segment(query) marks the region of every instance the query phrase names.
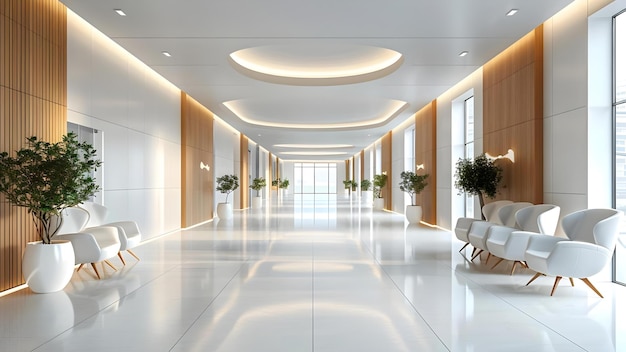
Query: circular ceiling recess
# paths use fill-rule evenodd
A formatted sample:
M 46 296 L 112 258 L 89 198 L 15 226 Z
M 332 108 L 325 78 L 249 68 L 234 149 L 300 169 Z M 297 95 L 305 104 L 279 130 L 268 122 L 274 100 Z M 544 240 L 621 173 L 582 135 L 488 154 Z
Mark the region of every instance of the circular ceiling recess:
M 279 46 L 263 46 L 244 49 L 231 53 L 229 59 L 234 68 L 243 74 L 252 78 L 273 83 L 295 85 L 340 85 L 364 82 L 383 77 L 395 71 L 403 62 L 403 55 L 390 49 L 369 46 L 326 44 L 318 44 Z

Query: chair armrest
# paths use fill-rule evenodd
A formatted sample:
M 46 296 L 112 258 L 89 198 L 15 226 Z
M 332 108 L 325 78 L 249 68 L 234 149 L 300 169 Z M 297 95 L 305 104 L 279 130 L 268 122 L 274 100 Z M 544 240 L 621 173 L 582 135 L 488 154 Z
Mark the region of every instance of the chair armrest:
M 492 225 L 488 230 L 488 236 L 490 240 L 493 239 L 493 240 L 498 242 L 502 241 L 503 242 L 507 240 L 513 232 L 517 230 L 517 229 L 506 226 L 498 225 Z
M 556 274 L 554 275 L 582 278 L 588 277 L 596 274 L 602 270 L 612 257 L 612 252 L 602 246 L 585 242 L 575 241 L 563 241 L 557 243 L 547 259 L 547 266 L 550 272 L 545 274 Z
M 548 236 L 541 234 L 537 233 L 528 231 L 514 231 L 510 234 L 505 247 L 508 248 L 519 248 L 522 253 L 526 251 L 529 246 L 530 238 L 534 236 Z
M 550 236 L 545 235 L 541 234 L 532 234 L 529 238 L 527 250 L 530 251 L 547 252 L 551 251 L 557 243 L 565 241 L 569 242 L 570 240 L 566 238 Z
M 468 241 L 467 236 L 470 228 L 473 223 L 477 221 L 481 221 L 481 220 L 473 218 L 461 217 L 462 218 L 458 218 L 455 228 L 455 232 L 456 236 L 459 240 L 467 242 Z
M 131 237 L 135 234 L 141 234 L 141 233 L 138 226 L 136 222 L 132 221 L 118 221 L 120 222 L 115 222 L 109 223 L 102 226 L 111 226 L 115 227 L 120 228 L 123 230 L 126 235 Z
M 65 240 L 69 240 L 72 244 L 74 250 L 75 256 L 75 264 L 84 263 L 88 263 L 92 262 L 93 258 L 98 258 L 100 254 L 100 248 L 94 236 L 90 233 L 81 232 L 79 233 L 56 235 L 54 239 Z
M 101 248 L 107 247 L 113 245 L 117 245 L 119 251 L 120 241 L 117 227 L 109 226 L 98 226 L 84 229 L 83 231 L 91 234 Z

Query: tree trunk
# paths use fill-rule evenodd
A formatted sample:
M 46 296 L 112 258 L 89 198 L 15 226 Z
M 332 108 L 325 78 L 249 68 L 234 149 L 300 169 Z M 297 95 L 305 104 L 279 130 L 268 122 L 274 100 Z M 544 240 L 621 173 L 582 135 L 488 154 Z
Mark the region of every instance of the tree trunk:
M 480 206 L 480 210 L 481 218 L 482 220 L 486 220 L 485 216 L 482 211 L 482 210 L 484 206 L 484 198 L 482 192 L 479 192 L 478 194 Z

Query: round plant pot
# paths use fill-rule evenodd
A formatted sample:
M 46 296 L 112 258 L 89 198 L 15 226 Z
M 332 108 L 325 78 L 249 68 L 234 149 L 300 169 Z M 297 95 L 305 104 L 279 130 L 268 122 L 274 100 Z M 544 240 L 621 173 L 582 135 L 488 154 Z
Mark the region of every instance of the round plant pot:
M 256 196 L 252 198 L 251 207 L 253 209 L 258 209 L 262 207 L 262 197 L 258 196 Z
M 362 191 L 361 193 L 361 197 L 362 201 L 366 204 L 371 204 L 373 201 L 373 191 Z
M 407 205 L 406 208 L 405 215 L 409 223 L 418 223 L 421 221 L 422 215 L 422 207 L 418 205 Z
M 233 216 L 233 208 L 231 203 L 218 203 L 217 208 L 217 216 L 221 219 L 231 219 Z
M 373 204 L 373 208 L 377 210 L 383 210 L 385 202 L 384 203 L 384 198 L 374 198 Z
M 68 284 L 72 276 L 75 264 L 75 256 L 72 244 L 69 241 L 57 240 L 49 244 L 44 244 L 40 241 L 27 243 L 24 251 L 22 265 L 23 276 L 27 284 L 33 292 L 40 293 L 48 293 L 60 291 Z

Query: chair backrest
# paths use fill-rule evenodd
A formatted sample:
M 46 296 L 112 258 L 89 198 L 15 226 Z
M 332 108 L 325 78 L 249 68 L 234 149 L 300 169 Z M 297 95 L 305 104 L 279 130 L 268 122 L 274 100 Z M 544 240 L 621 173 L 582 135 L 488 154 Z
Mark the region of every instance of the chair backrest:
M 58 235 L 62 234 L 75 233 L 79 232 L 84 229 L 89 219 L 89 213 L 82 209 L 75 207 L 71 207 L 63 210 L 61 214 L 63 221 L 57 233 Z
M 498 215 L 499 211 L 503 206 L 514 203 L 509 200 L 500 200 L 489 203 L 485 204 L 482 209 L 482 212 L 487 222 L 495 223 L 501 225 Z
M 560 207 L 555 205 L 547 204 L 540 204 L 526 207 L 519 210 L 515 213 L 517 227 L 525 231 L 529 231 L 549 235 L 554 235 L 558 223 L 560 212 Z
M 79 206 L 88 212 L 90 216 L 88 222 L 86 226 L 91 227 L 100 226 L 105 224 L 106 218 L 108 213 L 108 209 L 104 206 L 93 202 L 85 202 L 79 205 Z
M 501 225 L 514 228 L 516 227 L 516 220 L 515 215 L 518 210 L 534 205 L 532 203 L 526 202 L 516 202 L 504 206 L 499 210 L 498 215 Z
M 606 248 L 611 251 L 614 249 L 618 234 L 619 224 L 623 215 L 621 211 L 613 209 L 585 209 L 566 215 L 562 220 L 562 227 L 567 237 L 571 240 L 576 241 L 580 241 L 597 244 Z

